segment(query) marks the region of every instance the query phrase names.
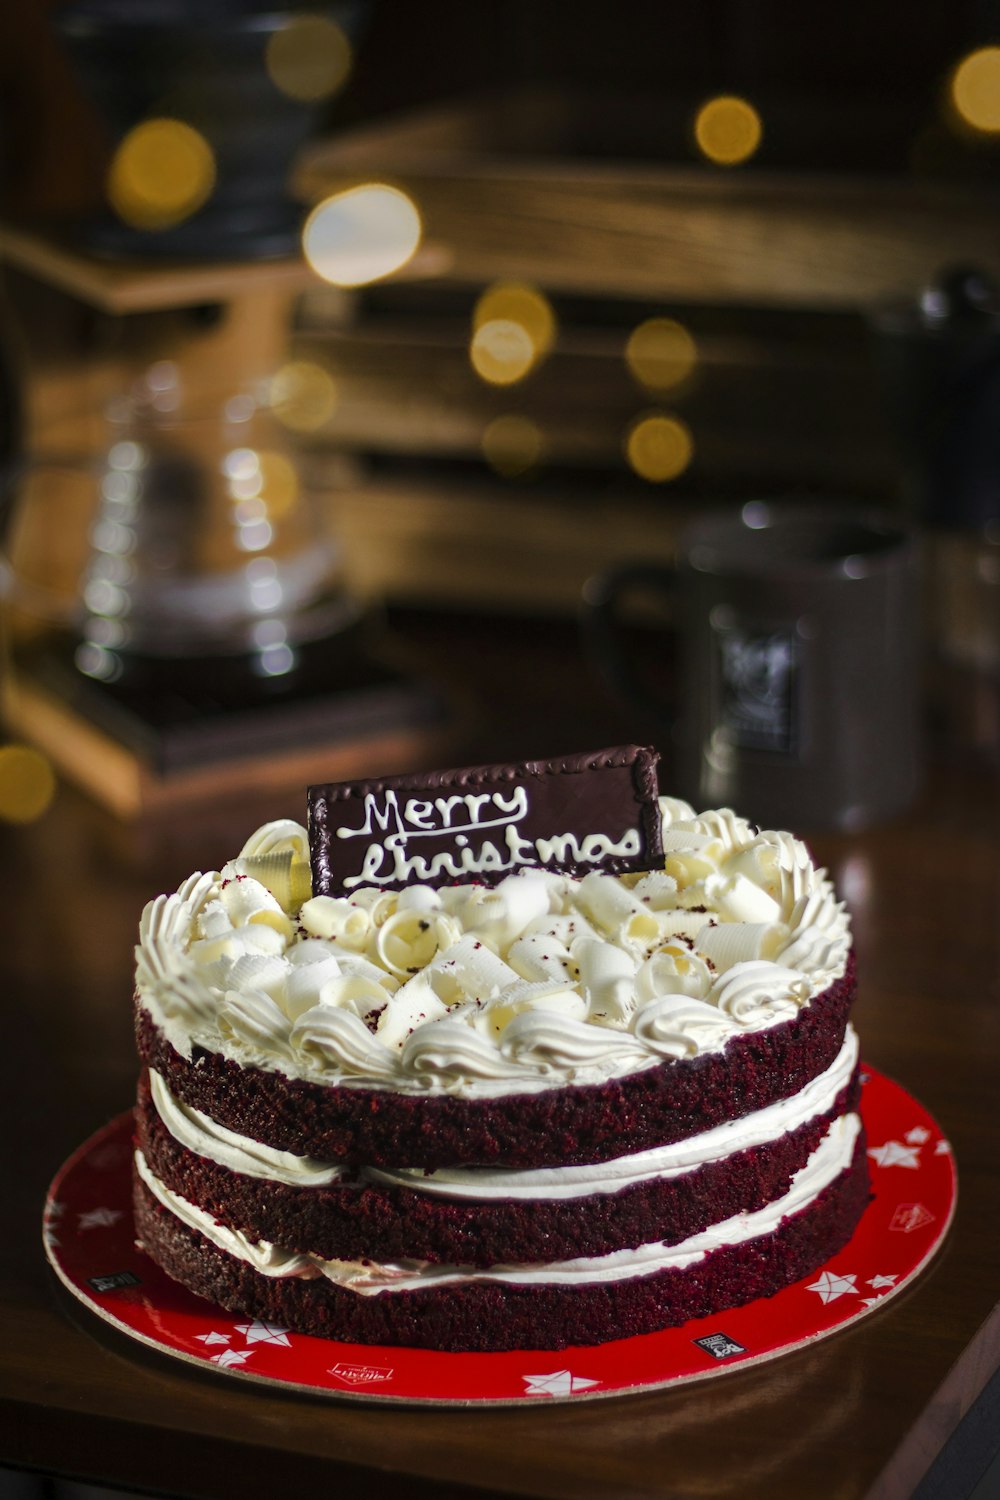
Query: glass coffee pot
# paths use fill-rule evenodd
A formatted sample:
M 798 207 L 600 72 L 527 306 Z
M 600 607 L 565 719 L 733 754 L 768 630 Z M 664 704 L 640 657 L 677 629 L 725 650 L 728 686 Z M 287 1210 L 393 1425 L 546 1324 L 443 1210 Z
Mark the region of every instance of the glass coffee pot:
M 24 462 L 8 500 L 3 566 L 14 664 L 44 660 L 69 689 L 84 684 L 125 705 L 159 717 L 174 701 L 202 713 L 244 707 L 340 683 L 355 649 L 362 614 L 343 577 L 341 553 L 315 497 L 304 486 L 285 431 L 267 401 L 267 386 L 190 403 L 177 364 L 159 360 L 107 405 L 91 442 L 53 442 Z

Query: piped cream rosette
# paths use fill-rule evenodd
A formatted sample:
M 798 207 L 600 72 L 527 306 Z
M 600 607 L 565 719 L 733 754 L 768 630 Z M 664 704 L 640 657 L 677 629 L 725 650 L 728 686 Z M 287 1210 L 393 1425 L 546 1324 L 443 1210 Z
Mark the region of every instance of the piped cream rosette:
M 565 1082 L 597 1082 L 677 1058 L 722 1050 L 730 1037 L 785 1022 L 845 972 L 850 940 L 846 913 L 803 844 L 785 832 L 757 831 L 727 809 L 697 815 L 687 804 L 663 798 L 664 867 L 636 877 L 589 874 L 581 880 L 532 869 L 510 876 L 498 885 L 411 886 L 397 893 L 365 888 L 344 897 L 311 896 L 306 830 L 288 820 L 265 825 L 222 872 L 192 875 L 174 895 L 157 897 L 144 911 L 136 960 L 140 1000 L 177 1050 L 188 1057 L 195 1043 L 239 1062 L 317 1081 L 474 1097 L 540 1090 Z

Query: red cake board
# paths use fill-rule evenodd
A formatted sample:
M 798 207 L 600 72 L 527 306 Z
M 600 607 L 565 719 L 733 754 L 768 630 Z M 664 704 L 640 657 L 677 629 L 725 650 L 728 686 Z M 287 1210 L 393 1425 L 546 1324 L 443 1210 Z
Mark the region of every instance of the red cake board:
M 677 1328 L 596 1346 L 470 1354 L 342 1343 L 296 1333 L 220 1309 L 172 1281 L 135 1245 L 131 1205 L 132 1113 L 117 1117 L 78 1149 L 53 1179 L 46 1205 L 42 1234 L 48 1258 L 67 1290 L 99 1318 L 141 1344 L 225 1376 L 306 1393 L 405 1404 L 483 1406 L 588 1399 L 652 1390 L 718 1375 L 784 1354 L 847 1327 L 887 1303 L 917 1276 L 941 1245 L 953 1216 L 958 1186 L 951 1150 L 935 1121 L 900 1085 L 867 1069 L 862 1094 L 874 1196 L 849 1244 L 821 1269 L 775 1295 Z

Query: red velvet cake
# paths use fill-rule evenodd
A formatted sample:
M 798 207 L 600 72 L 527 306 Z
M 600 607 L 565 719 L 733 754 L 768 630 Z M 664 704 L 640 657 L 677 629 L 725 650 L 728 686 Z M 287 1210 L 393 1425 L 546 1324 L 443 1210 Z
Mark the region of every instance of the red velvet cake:
M 826 876 L 790 834 L 756 830 L 727 810 L 696 815 L 685 803 L 659 798 L 654 837 L 528 838 L 520 779 L 506 775 L 492 805 L 483 791 L 399 800 L 337 802 L 319 856 L 315 831 L 287 821 L 264 826 L 223 871 L 196 875 L 145 909 L 137 955 L 137 1037 L 144 1066 L 137 1109 L 135 1208 L 139 1241 L 166 1272 L 213 1301 L 289 1328 L 342 1340 L 457 1350 L 560 1347 L 642 1334 L 767 1295 L 816 1270 L 849 1239 L 869 1197 L 865 1147 L 858 1113 L 858 1043 L 848 1020 L 855 984 L 847 920 Z M 516 826 L 497 860 L 462 836 L 451 847 L 471 878 L 425 881 L 436 810 L 462 830 Z M 363 868 L 372 884 L 344 873 L 342 839 L 367 838 Z

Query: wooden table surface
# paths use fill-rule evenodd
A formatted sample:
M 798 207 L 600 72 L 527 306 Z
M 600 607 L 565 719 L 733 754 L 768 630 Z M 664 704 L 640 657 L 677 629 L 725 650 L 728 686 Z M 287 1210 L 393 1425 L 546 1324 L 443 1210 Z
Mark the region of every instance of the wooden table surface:
M 825 1500 L 906 1497 L 1000 1362 L 1000 1137 L 996 1097 L 1000 1034 L 1000 781 L 995 773 L 948 762 L 932 768 L 919 804 L 894 823 L 855 835 L 812 835 L 813 846 L 836 878 L 853 915 L 861 978 L 856 1018 L 867 1061 L 903 1084 L 934 1113 L 954 1147 L 960 1181 L 958 1215 L 941 1253 L 909 1289 L 849 1329 L 767 1364 L 685 1387 L 599 1402 L 473 1411 L 385 1407 L 282 1395 L 193 1369 L 121 1340 L 67 1298 L 46 1266 L 39 1233 L 47 1182 L 73 1148 L 131 1102 L 136 1071 L 130 1028 L 131 951 L 141 905 L 194 868 L 217 864 L 238 848 L 255 815 L 242 807 L 227 820 L 189 816 L 155 829 L 126 829 L 66 787 L 39 823 L 0 830 L 3 996 L 0 1084 L 4 1225 L 0 1248 L 0 1463 L 188 1496 L 269 1496 L 318 1486 L 340 1497 L 368 1495 L 376 1481 L 388 1495 L 510 1495 L 543 1497 L 820 1496 Z M 541 754 L 632 739 L 637 727 L 564 672 L 548 693 L 486 658 L 464 685 L 478 700 L 470 753 Z M 536 669 L 558 664 L 559 641 L 551 631 L 503 638 L 497 653 L 510 665 L 529 640 Z

